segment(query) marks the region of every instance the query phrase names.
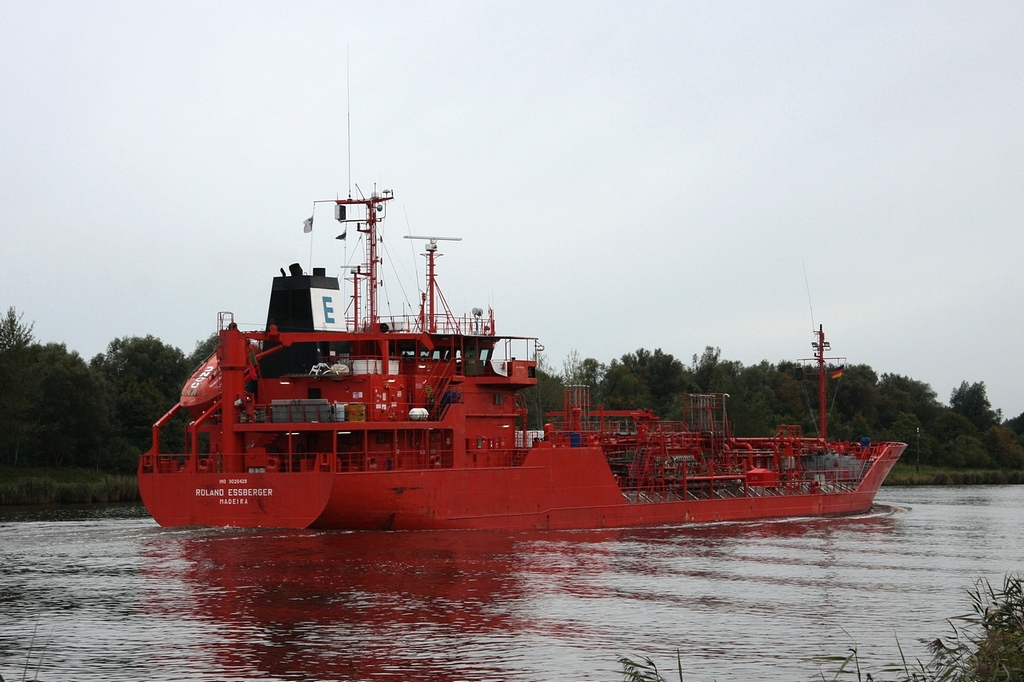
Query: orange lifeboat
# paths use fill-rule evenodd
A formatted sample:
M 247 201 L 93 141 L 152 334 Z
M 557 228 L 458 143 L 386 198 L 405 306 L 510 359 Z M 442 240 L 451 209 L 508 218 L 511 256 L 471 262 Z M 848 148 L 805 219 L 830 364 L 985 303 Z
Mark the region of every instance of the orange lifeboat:
M 216 352 L 198 367 L 185 383 L 182 389 L 180 403 L 195 418 L 202 414 L 220 397 L 222 376 Z

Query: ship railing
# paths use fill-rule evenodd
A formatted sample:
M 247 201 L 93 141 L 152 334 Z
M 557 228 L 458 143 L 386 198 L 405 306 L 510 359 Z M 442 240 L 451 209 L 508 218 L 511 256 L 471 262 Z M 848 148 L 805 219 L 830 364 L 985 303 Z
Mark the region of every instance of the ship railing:
M 868 470 L 865 461 L 862 466 L 854 467 L 842 467 L 827 469 L 808 469 L 803 472 L 805 478 L 816 481 L 819 485 L 834 484 L 858 485 Z
M 625 500 L 632 503 L 659 503 L 683 501 L 685 498 L 679 491 L 674 489 L 658 490 L 652 490 L 632 489 L 622 492 Z
M 194 465 L 196 473 L 286 473 L 333 472 L 337 473 L 403 470 L 451 469 L 454 463 L 454 454 L 451 448 L 439 449 L 400 450 L 396 452 L 312 452 L 268 453 L 258 458 L 250 454 L 226 453 L 203 453 L 197 456 L 186 454 L 145 454 L 142 459 L 143 470 L 148 473 L 172 474 L 190 472 Z M 528 451 L 511 449 L 503 451 L 488 451 L 487 461 L 494 466 L 508 466 L 521 465 Z
M 741 497 L 742 493 L 731 488 L 721 488 L 725 493 L 719 495 L 719 489 L 715 489 L 714 494 L 710 487 L 686 487 L 678 484 L 654 485 L 649 484 L 623 487 L 620 491 L 626 501 L 632 503 L 651 503 L 681 501 L 688 500 L 693 501 L 710 499 L 714 495 L 726 498 Z
M 417 359 L 410 355 L 402 355 L 395 357 L 390 357 L 386 363 L 380 355 L 356 355 L 344 354 L 342 355 L 318 355 L 319 364 L 311 370 L 309 374 L 324 377 L 340 377 L 384 374 L 389 375 L 400 375 L 403 362 L 410 362 Z
M 283 473 L 298 473 L 315 471 L 341 473 L 373 472 L 407 470 L 451 469 L 454 463 L 453 450 L 417 449 L 399 451 L 379 452 L 353 451 L 281 454 L 269 458 L 272 464 L 271 470 Z
M 833 482 L 820 485 L 820 491 L 827 494 L 836 493 L 845 493 L 854 492 L 857 490 L 859 483 L 847 482 Z
M 783 495 L 787 492 L 784 489 L 774 485 L 770 486 L 756 486 L 752 485 L 746 487 L 746 495 L 752 497 L 778 497 Z
M 860 481 L 852 479 L 813 477 L 802 476 L 794 479 L 782 480 L 766 485 L 748 485 L 741 474 L 721 474 L 713 476 L 695 477 L 674 477 L 659 474 L 645 477 L 640 480 L 625 478 L 632 483 L 621 486 L 621 492 L 625 500 L 634 503 L 661 502 L 682 499 L 692 500 L 729 499 L 748 497 L 782 497 L 792 495 L 848 493 L 856 491 Z
M 371 471 L 391 471 L 437 469 L 451 469 L 454 464 L 454 454 L 452 449 L 441 451 L 403 451 L 379 454 L 358 452 L 348 453 L 338 453 L 335 471 L 341 473 Z M 529 451 L 521 448 L 498 448 L 472 451 L 470 466 L 474 468 L 501 467 L 513 467 L 522 465 Z
M 454 449 L 449 446 L 444 448 L 400 448 L 394 451 L 378 452 L 361 450 L 330 452 L 269 452 L 256 456 L 252 453 L 200 453 L 196 455 L 184 453 L 153 454 L 148 452 L 142 459 L 143 471 L 154 473 L 170 474 L 194 471 L 198 473 L 295 473 L 323 472 L 344 473 L 413 470 L 450 469 L 454 467 Z M 486 447 L 466 451 L 470 458 L 466 465 L 472 468 L 503 467 L 521 467 L 531 450 L 521 447 Z M 650 490 L 644 490 L 645 495 L 652 494 Z
M 545 433 L 541 430 L 529 430 L 525 431 L 517 430 L 515 433 L 515 444 L 516 448 L 525 449 L 533 448 L 535 443 L 544 441 Z
M 147 453 L 142 456 L 142 468 L 145 473 L 155 473 L 166 474 L 184 472 L 191 461 L 191 455 L 175 454 L 155 454 Z
M 467 315 L 458 316 L 449 314 L 435 316 L 432 325 L 426 323 L 417 315 L 405 315 L 382 317 L 378 318 L 380 322 L 387 325 L 389 331 L 418 333 L 425 332 L 448 335 L 456 334 L 474 336 L 494 336 L 494 330 L 490 319 L 482 317 Z

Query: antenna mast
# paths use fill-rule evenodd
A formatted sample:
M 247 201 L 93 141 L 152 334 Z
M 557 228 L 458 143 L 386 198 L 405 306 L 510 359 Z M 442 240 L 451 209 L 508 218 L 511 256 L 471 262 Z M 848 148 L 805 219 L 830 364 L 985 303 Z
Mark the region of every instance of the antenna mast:
M 428 240 L 425 255 L 428 261 L 427 276 L 427 289 L 424 302 L 427 306 L 426 311 L 421 304 L 420 324 L 423 329 L 431 333 L 436 333 L 437 329 L 436 306 L 436 300 L 437 288 L 435 274 L 435 264 L 436 256 L 441 255 L 437 253 L 437 242 L 441 240 L 446 241 L 461 241 L 462 237 L 421 236 L 405 235 L 405 239 L 416 240 Z
M 825 352 L 831 350 L 830 343 L 826 340 L 822 324 L 814 333 L 817 340 L 811 343 L 814 350 L 814 357 L 810 359 L 805 358 L 801 360 L 812 360 L 817 364 L 818 380 L 819 424 L 819 438 L 825 441 L 827 434 L 827 413 L 826 394 L 827 378 L 825 370 L 826 360 L 845 360 L 845 358 L 837 357 L 826 357 Z
M 347 128 L 347 145 L 348 167 L 348 198 L 351 199 L 352 195 L 351 153 L 351 117 L 350 94 L 350 81 L 349 58 L 349 46 L 346 44 L 346 84 Z
M 819 419 L 819 435 L 822 440 L 826 440 L 826 422 L 827 418 L 825 361 L 824 352 L 830 349 L 830 344 L 826 341 L 822 325 L 816 333 L 818 340 L 811 345 L 815 350 L 815 356 L 818 366 Z
M 335 217 L 342 224 L 355 223 L 357 231 L 367 236 L 367 254 L 366 271 L 361 266 L 353 270 L 354 298 L 353 326 L 355 331 L 360 331 L 359 308 L 359 279 L 364 276 L 367 280 L 367 309 L 366 328 L 375 332 L 379 326 L 379 320 L 377 304 L 377 291 L 379 284 L 378 266 L 381 261 L 378 251 L 379 236 L 377 232 L 379 223 L 384 219 L 386 202 L 393 200 L 393 191 L 384 189 L 379 195 L 375 190 L 369 198 L 353 199 L 354 198 L 330 200 L 336 204 Z M 350 217 L 347 210 L 349 206 L 362 206 L 365 210 L 365 220 L 359 217 Z

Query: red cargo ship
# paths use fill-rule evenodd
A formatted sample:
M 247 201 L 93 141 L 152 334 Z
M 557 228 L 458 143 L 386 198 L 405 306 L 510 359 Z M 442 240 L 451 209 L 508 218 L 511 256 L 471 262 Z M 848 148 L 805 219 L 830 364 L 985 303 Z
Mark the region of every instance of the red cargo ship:
M 153 447 L 139 459 L 138 482 L 145 506 L 161 526 L 201 525 L 355 529 L 571 529 L 848 514 L 867 511 L 887 474 L 907 445 L 898 442 L 828 442 L 824 436 L 827 341 L 819 327 L 814 344 L 819 390 L 820 436 L 804 437 L 797 426 L 781 426 L 773 437 L 740 438 L 730 432 L 724 394 L 690 395 L 682 422 L 661 421 L 648 410 L 610 411 L 591 404 L 588 387 L 567 388 L 562 412 L 549 414 L 543 432 L 527 430 L 527 407 L 521 391 L 536 384 L 537 339 L 496 334 L 493 310 L 456 318 L 449 309 L 434 277 L 438 237 L 411 237 L 426 240 L 427 276 L 418 316 L 382 317 L 377 314 L 379 224 L 393 195 L 387 191 L 367 198 L 333 200 L 337 219 L 366 237 L 367 262 L 351 271 L 352 290 L 346 296 L 322 268 L 305 275 L 297 264 L 274 280 L 265 331 L 241 331 L 230 313 L 220 313 L 218 351 L 184 384 L 181 401 L 153 426 Z M 190 415 L 183 453 L 161 452 L 160 431 L 183 409 Z

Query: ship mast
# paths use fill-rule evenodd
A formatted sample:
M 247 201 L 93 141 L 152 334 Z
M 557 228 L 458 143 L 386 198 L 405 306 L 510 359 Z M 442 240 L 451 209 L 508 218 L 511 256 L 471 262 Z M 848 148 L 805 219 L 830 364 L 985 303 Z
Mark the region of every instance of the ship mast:
M 425 236 L 405 235 L 405 239 L 420 240 L 427 240 L 428 244 L 425 247 L 427 262 L 427 289 L 421 306 L 420 323 L 422 329 L 431 333 L 436 333 L 437 329 L 436 306 L 436 298 L 438 294 L 435 273 L 436 256 L 441 255 L 437 251 L 437 242 L 441 240 L 446 241 L 461 241 L 462 237 Z
M 366 329 L 375 330 L 379 327 L 377 292 L 379 284 L 378 266 L 381 261 L 378 251 L 379 237 L 377 232 L 379 223 L 383 220 L 386 202 L 393 200 L 393 191 L 384 189 L 379 195 L 375 190 L 369 198 L 351 198 L 334 200 L 336 207 L 336 218 L 341 224 L 355 223 L 358 232 L 366 235 L 367 247 L 366 272 L 361 267 L 353 270 L 354 296 L 354 310 L 353 314 L 354 330 L 359 332 L 359 280 L 361 276 L 367 278 L 367 308 Z M 362 206 L 365 210 L 365 219 L 357 217 L 348 217 L 348 206 Z
M 819 329 L 816 334 L 818 340 L 812 343 L 815 353 L 815 357 L 818 367 L 818 391 L 819 413 L 819 436 L 822 440 L 826 440 L 826 423 L 827 419 L 826 390 L 825 359 L 824 354 L 826 350 L 830 350 L 830 344 L 825 339 L 822 325 L 819 325 Z

